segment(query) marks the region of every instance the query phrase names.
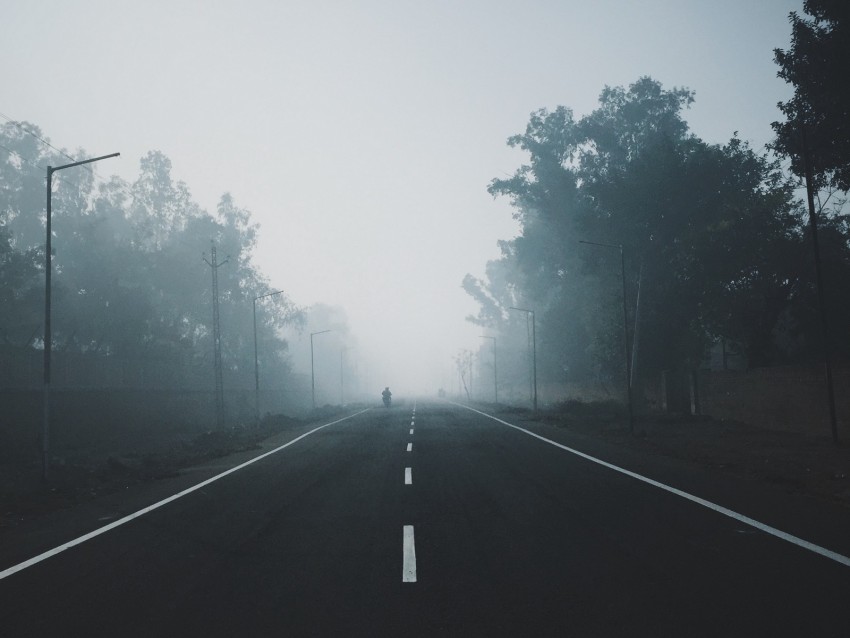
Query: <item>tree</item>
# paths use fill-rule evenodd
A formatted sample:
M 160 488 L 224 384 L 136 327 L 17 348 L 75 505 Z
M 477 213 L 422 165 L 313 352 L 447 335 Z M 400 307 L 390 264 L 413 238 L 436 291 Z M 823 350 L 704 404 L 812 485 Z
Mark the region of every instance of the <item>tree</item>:
M 605 87 L 596 110 L 577 121 L 568 107 L 533 112 L 525 133 L 507 141 L 529 153 L 531 159 L 510 178 L 493 180 L 488 191 L 495 196 L 509 196 L 522 230 L 517 239 L 502 243 L 503 258 L 487 265 L 487 282 L 467 277 L 463 284 L 482 308 L 475 322 L 496 326 L 508 300 L 520 299 L 538 312 L 541 375 L 550 380 L 614 379 L 622 376 L 622 290 L 616 252 L 578 244 L 580 239 L 624 246 L 630 318 L 634 318 L 638 281 L 641 287 L 640 367 L 646 374 L 699 365 L 712 342 L 722 337 L 740 343 L 754 362 L 773 362 L 783 357 L 774 334 L 779 323 L 798 329 L 793 300 L 804 297 L 799 275 L 802 236 L 800 208 L 779 165 L 734 136 L 726 145 L 709 145 L 690 133 L 681 113 L 693 102 L 693 93 L 683 88 L 666 89 L 650 78 L 642 78 L 627 88 Z
M 39 263 L 43 258 L 43 252 L 36 249 L 21 251 L 16 250 L 13 244 L 11 231 L 4 224 L 0 223 L 0 332 L 0 339 L 3 343 L 29 346 L 34 338 L 41 324 L 40 312 L 44 294 L 37 278 L 40 272 Z
M 802 137 L 805 130 L 806 141 L 818 187 L 830 187 L 846 192 L 850 189 L 850 91 L 847 79 L 847 62 L 850 58 L 850 4 L 843 0 L 804 0 L 803 9 L 810 18 L 802 18 L 794 11 L 789 16 L 792 29 L 791 49 L 787 50 L 775 49 L 775 60 L 779 67 L 778 76 L 794 86 L 794 94 L 791 99 L 778 105 L 787 120 L 772 124 L 777 136 L 773 146 L 777 152 L 792 158 L 792 168 L 797 175 L 804 175 Z
M 251 259 L 258 231 L 249 211 L 238 207 L 229 193 L 222 197 L 214 216 L 199 208 L 185 183 L 173 179 L 170 160 L 160 152 L 150 152 L 141 159 L 139 177 L 131 186 L 116 177 L 96 185 L 93 172 L 80 168 L 54 178 L 54 246 L 53 340 L 56 349 L 131 360 L 154 359 L 171 363 L 207 364 L 211 350 L 212 315 L 209 269 L 200 258 L 213 241 L 232 261 L 220 271 L 222 334 L 226 368 L 232 379 L 241 376 L 243 387 L 250 387 L 253 376 L 252 299 L 273 289 Z M 20 347 L 38 348 L 37 340 L 27 340 L 43 323 L 44 166 L 66 164 L 70 158 L 46 144 L 44 135 L 32 124 L 12 122 L 0 127 L 0 314 L 0 339 Z M 298 314 L 289 298 L 279 295 L 266 300 L 258 320 L 258 341 L 263 345 L 261 363 L 280 377 L 288 373 L 287 344 L 278 331 Z M 188 381 L 175 378 L 176 385 Z
M 159 151 L 150 151 L 140 161 L 140 176 L 133 185 L 132 190 L 133 197 L 129 215 L 137 231 L 137 241 L 143 246 L 149 249 L 159 248 L 170 235 L 184 229 L 190 219 L 201 215 L 200 207 L 192 200 L 188 186 L 182 181 L 174 181 L 171 174 L 171 161 Z

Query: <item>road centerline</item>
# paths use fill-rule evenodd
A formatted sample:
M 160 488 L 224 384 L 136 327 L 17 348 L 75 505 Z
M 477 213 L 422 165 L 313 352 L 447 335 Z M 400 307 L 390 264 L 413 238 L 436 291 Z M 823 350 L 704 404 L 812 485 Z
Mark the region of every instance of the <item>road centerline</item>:
M 410 467 L 406 467 L 405 470 L 404 477 L 404 481 L 406 485 L 411 485 L 412 483 L 412 468 Z
M 414 526 L 410 525 L 403 525 L 403 567 L 402 582 L 417 582 L 416 563 L 416 558 L 414 536 Z

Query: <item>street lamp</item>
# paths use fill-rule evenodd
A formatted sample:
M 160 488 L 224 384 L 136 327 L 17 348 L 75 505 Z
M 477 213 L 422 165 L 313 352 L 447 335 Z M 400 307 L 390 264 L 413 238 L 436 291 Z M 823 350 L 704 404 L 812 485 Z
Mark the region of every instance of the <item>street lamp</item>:
M 494 403 L 498 403 L 498 397 L 497 366 L 496 343 L 496 337 L 492 336 L 487 336 L 481 335 L 480 338 L 488 339 L 492 340 L 493 344 L 494 375 Z
M 509 307 L 511 309 L 526 313 L 527 319 L 530 314 L 532 321 L 532 332 L 533 354 L 533 408 L 536 413 L 538 406 L 537 379 L 536 360 L 536 338 L 535 315 L 533 310 L 514 307 Z
M 622 244 L 617 245 L 592 242 L 580 240 L 579 243 L 603 247 L 618 249 L 620 253 L 621 261 L 622 296 L 623 318 L 625 381 L 626 386 L 628 414 L 630 432 L 634 434 L 634 423 L 632 401 L 632 393 L 630 375 L 630 365 L 627 312 L 626 287 L 624 259 L 624 250 Z
M 326 330 L 315 332 L 310 333 L 311 361 L 311 384 L 312 406 L 314 410 L 316 409 L 315 390 L 314 363 L 314 357 L 313 338 L 315 335 L 327 333 L 332 331 L 330 329 Z
M 253 298 L 253 326 L 255 370 L 255 414 L 257 423 L 259 423 L 260 414 L 259 409 L 259 378 L 258 355 L 258 341 L 257 330 L 256 307 L 256 302 L 260 299 L 280 294 L 285 291 L 279 290 L 260 295 Z
M 52 341 L 51 322 L 51 289 L 52 267 L 52 179 L 53 173 L 65 169 L 119 156 L 120 152 L 54 167 L 47 165 L 46 174 L 46 236 L 45 259 L 45 305 L 44 338 L 43 391 L 43 421 L 42 444 L 42 478 L 46 481 L 48 477 L 49 463 L 49 425 Z

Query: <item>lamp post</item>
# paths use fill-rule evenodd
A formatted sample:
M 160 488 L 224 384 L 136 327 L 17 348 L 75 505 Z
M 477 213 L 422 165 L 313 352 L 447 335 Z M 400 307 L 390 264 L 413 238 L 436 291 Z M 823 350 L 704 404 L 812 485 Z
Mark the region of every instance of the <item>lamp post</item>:
M 533 362 L 532 366 L 533 372 L 533 410 L 537 413 L 538 405 L 537 380 L 536 359 L 536 338 L 535 315 L 533 310 L 514 307 L 509 307 L 511 309 L 526 313 L 527 319 L 530 314 L 532 321 L 532 326 Z
M 52 342 L 51 321 L 51 289 L 52 267 L 52 177 L 54 172 L 119 156 L 120 152 L 71 163 L 55 167 L 47 166 L 46 173 L 46 235 L 45 258 L 45 303 L 44 336 L 43 391 L 43 421 L 42 444 L 42 478 L 46 481 L 48 477 L 49 465 L 50 395 Z
M 603 247 L 618 249 L 620 253 L 621 261 L 622 298 L 623 320 L 625 380 L 627 396 L 628 417 L 630 432 L 634 434 L 634 423 L 632 401 L 632 395 L 630 375 L 630 364 L 627 311 L 626 288 L 624 257 L 624 250 L 622 244 L 617 245 L 592 242 L 580 240 L 579 243 Z
M 332 331 L 330 329 L 326 330 L 315 332 L 310 333 L 311 361 L 311 384 L 312 406 L 315 411 L 316 407 L 315 392 L 314 363 L 314 355 L 313 338 L 315 335 L 327 333 Z
M 492 340 L 493 344 L 494 377 L 494 403 L 498 403 L 498 388 L 497 365 L 496 342 L 496 337 L 492 336 L 487 336 L 481 335 L 480 338 Z
M 259 406 L 259 377 L 258 354 L 258 342 L 257 327 L 256 304 L 259 299 L 276 295 L 283 293 L 285 291 L 279 290 L 260 295 L 253 298 L 253 328 L 254 346 L 255 380 L 255 415 L 257 424 L 259 424 L 260 415 Z

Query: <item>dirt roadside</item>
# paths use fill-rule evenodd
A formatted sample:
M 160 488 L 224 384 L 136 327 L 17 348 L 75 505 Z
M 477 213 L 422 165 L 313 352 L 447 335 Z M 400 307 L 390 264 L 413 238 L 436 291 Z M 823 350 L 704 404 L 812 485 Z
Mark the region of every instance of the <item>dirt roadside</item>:
M 180 475 L 198 466 L 246 452 L 263 450 L 267 443 L 284 433 L 302 429 L 314 422 L 326 421 L 350 411 L 330 407 L 319 409 L 307 419 L 290 418 L 282 415 L 268 416 L 256 427 L 241 427 L 210 431 L 180 442 L 150 441 L 143 452 L 128 452 L 116 446 L 113 454 L 97 456 L 76 453 L 66 454 L 59 452 L 51 459 L 49 482 L 41 481 L 42 468 L 35 455 L 30 453 L 27 462 L 0 462 L 0 533 L 47 514 L 61 510 L 70 510 L 92 500 Z
M 703 417 L 655 415 L 636 417 L 633 434 L 628 428 L 627 421 L 616 407 L 585 405 L 580 404 L 541 410 L 535 418 L 531 411 L 513 408 L 497 408 L 491 412 L 507 420 L 511 418 L 531 421 L 555 428 L 563 428 L 573 433 L 637 451 L 643 454 L 674 458 L 710 471 L 764 482 L 786 490 L 829 501 L 850 508 L 850 442 L 845 441 L 836 446 L 827 432 L 822 436 L 809 436 L 795 433 L 767 430 L 732 421 L 717 421 Z
M 645 416 L 637 418 L 633 435 L 616 407 L 581 404 L 541 410 L 536 416 L 528 409 L 479 404 L 478 408 L 514 423 L 532 422 L 635 451 L 641 454 L 672 458 L 714 472 L 763 482 L 785 490 L 823 499 L 850 509 L 850 444 L 835 446 L 829 436 L 817 437 L 760 429 L 743 424 L 691 417 Z M 51 481 L 45 486 L 39 481 L 41 467 L 34 459 L 27 464 L 0 464 L 0 532 L 51 512 L 71 509 L 100 497 L 176 476 L 202 464 L 267 447 L 267 442 L 285 432 L 305 427 L 308 421 L 276 416 L 265 418 L 258 428 L 242 428 L 206 433 L 163 452 L 136 454 L 120 454 L 98 459 L 77 456 L 72 459 L 57 458 L 51 468 Z M 309 421 L 330 419 L 343 412 L 329 408 L 324 413 L 313 415 Z

